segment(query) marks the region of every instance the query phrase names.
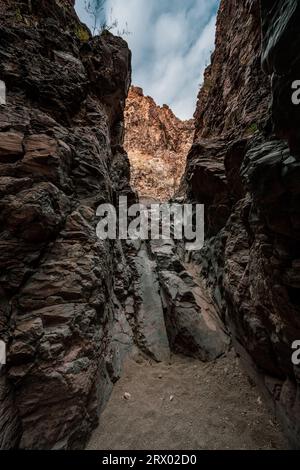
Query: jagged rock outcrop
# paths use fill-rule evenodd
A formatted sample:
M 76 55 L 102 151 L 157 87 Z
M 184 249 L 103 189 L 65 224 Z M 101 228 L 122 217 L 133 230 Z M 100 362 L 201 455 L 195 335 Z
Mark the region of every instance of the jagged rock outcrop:
M 128 154 L 131 165 L 131 181 L 133 186 L 138 192 L 141 197 L 149 197 L 157 200 L 166 201 L 173 196 L 179 185 L 185 167 L 186 155 L 192 142 L 194 130 L 194 120 L 182 121 L 177 118 L 167 105 L 159 107 L 150 96 L 144 96 L 142 88 L 131 86 L 128 96 L 125 113 L 125 139 L 124 146 Z
M 0 378 L 0 447 L 5 449 L 15 446 L 38 449 L 81 448 L 95 423 L 119 371 L 119 343 L 113 339 L 122 333 L 117 322 L 125 324 L 123 302 L 132 281 L 132 274 L 125 260 L 123 246 L 118 242 L 101 242 L 96 235 L 96 207 L 103 202 L 115 202 L 119 193 L 133 197 L 129 183 L 129 161 L 122 147 L 123 112 L 130 81 L 130 52 L 125 42 L 107 33 L 93 39 L 78 19 L 70 1 L 1 1 L 0 25 L 0 77 L 7 85 L 7 104 L 0 106 L 0 270 L 0 335 L 8 344 L 7 365 Z
M 185 177 L 181 188 L 186 194 L 186 199 L 206 204 L 206 242 L 202 252 L 192 254 L 218 307 L 219 313 L 231 332 L 234 343 L 248 371 L 260 385 L 282 424 L 292 446 L 300 448 L 300 433 L 299 368 L 292 363 L 292 343 L 300 338 L 299 229 L 300 225 L 299 200 L 300 195 L 299 136 L 300 106 L 292 105 L 292 81 L 299 79 L 299 30 L 300 12 L 299 3 L 293 0 L 269 2 L 265 0 L 223 1 L 220 6 L 217 23 L 216 50 L 212 56 L 212 62 L 206 72 L 195 115 L 196 136 L 188 160 Z
M 156 260 L 158 275 L 160 280 L 162 303 L 164 311 L 165 322 L 171 348 L 174 352 L 197 358 L 205 362 L 215 360 L 223 355 L 229 350 L 230 342 L 228 334 L 218 316 L 212 300 L 207 294 L 200 279 L 198 279 L 192 264 L 182 262 L 176 244 L 173 240 L 152 240 L 150 244 L 150 251 Z

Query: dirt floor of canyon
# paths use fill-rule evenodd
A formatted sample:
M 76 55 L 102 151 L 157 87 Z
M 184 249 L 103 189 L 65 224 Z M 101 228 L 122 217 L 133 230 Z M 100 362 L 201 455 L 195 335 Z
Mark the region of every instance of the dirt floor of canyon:
M 230 352 L 229 357 L 223 358 L 211 363 L 203 363 L 197 360 L 181 356 L 173 356 L 170 362 L 157 364 L 145 359 L 128 360 L 125 366 L 122 378 L 115 386 L 110 400 L 101 417 L 99 428 L 95 430 L 87 448 L 91 450 L 190 450 L 247 449 L 251 450 L 286 449 L 287 445 L 277 425 L 260 397 L 258 389 L 250 383 L 241 370 L 237 358 Z

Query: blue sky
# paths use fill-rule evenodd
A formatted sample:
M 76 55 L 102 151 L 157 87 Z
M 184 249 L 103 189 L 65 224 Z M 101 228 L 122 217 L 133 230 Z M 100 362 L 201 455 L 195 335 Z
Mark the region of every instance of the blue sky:
M 108 24 L 117 19 L 119 30 L 126 29 L 126 23 L 131 34 L 124 36 L 133 52 L 133 84 L 142 87 L 145 95 L 151 95 L 159 105 L 168 104 L 177 116 L 183 119 L 191 118 L 194 113 L 199 86 L 203 79 L 203 70 L 210 60 L 210 54 L 214 48 L 216 12 L 219 4 L 219 0 L 106 0 L 105 11 Z M 76 0 L 76 10 L 82 21 L 91 26 L 92 20 L 84 9 L 85 0 Z

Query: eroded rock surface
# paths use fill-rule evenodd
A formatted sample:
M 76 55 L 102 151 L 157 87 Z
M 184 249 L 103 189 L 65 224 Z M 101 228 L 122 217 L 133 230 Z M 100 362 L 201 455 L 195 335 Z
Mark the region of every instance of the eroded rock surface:
M 131 165 L 131 179 L 133 187 L 138 191 L 141 197 L 147 197 L 163 201 L 170 199 L 178 188 L 184 170 L 187 153 L 192 142 L 194 130 L 194 120 L 182 121 L 176 117 L 170 108 L 166 105 L 159 107 L 150 96 L 144 96 L 142 88 L 131 86 L 126 103 L 125 118 L 125 141 L 124 145 L 129 157 Z
M 95 39 L 76 17 L 73 0 L 32 2 L 1 0 L 0 5 L 0 79 L 7 84 L 7 105 L 0 105 L 0 335 L 8 345 L 7 366 L 0 370 L 0 448 L 70 449 L 83 447 L 122 371 L 123 358 L 131 351 L 147 355 L 158 361 L 167 361 L 172 350 L 204 361 L 215 360 L 227 352 L 229 345 L 228 331 L 249 372 L 259 383 L 280 419 L 293 447 L 299 447 L 300 436 L 299 371 L 291 362 L 291 342 L 300 338 L 299 307 L 299 108 L 291 108 L 289 87 L 299 77 L 298 41 L 299 7 L 296 1 L 222 1 L 218 18 L 216 48 L 201 91 L 195 116 L 196 132 L 181 189 L 187 200 L 206 204 L 206 246 L 185 264 L 172 241 L 141 243 L 99 240 L 96 235 L 96 210 L 100 203 L 117 203 L 119 195 L 126 195 L 132 203 L 137 199 L 129 184 L 130 172 L 129 158 L 123 148 L 125 102 L 130 83 L 130 52 L 125 42 L 106 32 Z M 164 162 L 161 173 L 145 172 L 147 184 L 142 189 L 143 196 L 165 199 L 172 195 L 185 148 L 191 137 L 191 123 L 180 123 L 167 107 L 159 108 L 138 89 L 132 88 L 135 100 L 127 105 L 127 145 L 157 164 L 157 158 Z M 152 176 L 164 181 L 151 195 Z M 263 45 L 261 58 L 261 35 L 263 31 Z M 284 109 L 291 113 L 282 117 Z M 211 293 L 205 291 L 203 280 Z
M 18 445 L 22 448 L 49 449 L 82 447 L 111 391 L 112 383 L 120 376 L 121 336 L 118 324 L 126 325 L 123 300 L 132 281 L 132 274 L 126 262 L 122 245 L 117 242 L 103 242 L 96 238 L 96 208 L 101 202 L 115 202 L 119 193 L 133 196 L 129 184 L 129 162 L 122 146 L 123 111 L 130 82 L 130 52 L 125 42 L 107 33 L 93 39 L 74 13 L 73 2 L 52 0 L 45 2 L 1 1 L 0 38 L 0 77 L 7 85 L 7 105 L 0 106 L 0 174 L 1 210 L 0 255 L 1 336 L 8 344 L 7 364 L 0 388 L 1 403 L 0 422 L 2 449 Z
M 222 318 L 231 332 L 235 346 L 242 357 L 249 373 L 257 380 L 281 422 L 292 446 L 300 447 L 299 367 L 292 365 L 292 343 L 300 338 L 299 279 L 299 197 L 300 193 L 299 138 L 300 107 L 292 104 L 292 82 L 299 77 L 299 35 L 299 3 L 292 0 L 271 2 L 254 0 L 238 2 L 223 0 L 220 6 L 217 25 L 216 50 L 212 56 L 212 62 L 206 72 L 195 115 L 196 137 L 188 158 L 186 173 L 182 186 L 189 200 L 206 203 L 206 244 L 202 251 L 193 255 L 211 292 Z
M 151 251 L 156 260 L 160 284 L 166 326 L 169 338 L 170 346 L 173 352 L 180 353 L 206 361 L 214 360 L 226 353 L 229 349 L 230 341 L 212 302 L 195 273 L 192 265 L 184 264 L 181 260 L 176 246 L 173 240 L 152 240 L 151 245 Z
M 140 297 L 140 302 L 136 314 L 137 329 L 139 333 L 137 339 L 141 350 L 154 359 L 158 361 L 168 361 L 170 358 L 170 351 L 169 344 L 165 322 L 158 275 L 157 270 L 157 264 L 155 260 L 150 258 L 147 244 L 142 244 L 135 257 L 135 264 L 138 275 L 136 290 Z
M 152 252 L 149 244 L 115 240 L 102 241 L 96 236 L 97 208 L 102 202 L 118 205 L 118 196 L 128 196 L 128 205 L 138 200 L 129 183 L 130 171 L 129 159 L 123 148 L 124 128 L 123 114 L 131 77 L 130 52 L 125 42 L 107 32 L 93 38 L 74 12 L 74 1 L 50 1 L 45 2 L 1 1 L 0 38 L 0 79 L 6 83 L 8 104 L 0 106 L 0 269 L 0 336 L 7 344 L 7 365 L 0 370 L 0 448 L 7 449 L 18 447 L 25 449 L 78 449 L 84 446 L 122 372 L 123 360 L 127 354 L 147 356 L 158 361 L 169 361 L 171 348 L 189 353 L 188 344 L 180 348 L 180 337 L 184 332 L 186 341 L 194 341 L 193 354 L 208 361 L 223 352 L 210 345 L 213 354 L 208 353 L 203 335 L 209 327 L 202 320 L 204 311 L 194 296 L 189 305 L 183 303 L 190 286 L 185 286 L 169 304 L 174 304 L 174 322 L 167 322 L 171 315 L 162 296 L 162 269 L 160 254 Z M 147 104 L 149 133 L 141 143 L 146 150 L 150 137 L 156 138 L 155 150 L 157 158 L 176 158 L 183 165 L 183 149 L 189 141 L 193 123 L 181 123 L 168 108 L 157 108 L 152 100 L 141 97 Z M 173 269 L 173 264 L 180 264 L 179 258 L 170 257 L 169 266 L 165 265 L 164 270 Z M 202 336 L 195 326 L 204 328 Z M 184 321 L 179 308 L 185 309 Z M 176 341 L 172 336 L 176 327 Z

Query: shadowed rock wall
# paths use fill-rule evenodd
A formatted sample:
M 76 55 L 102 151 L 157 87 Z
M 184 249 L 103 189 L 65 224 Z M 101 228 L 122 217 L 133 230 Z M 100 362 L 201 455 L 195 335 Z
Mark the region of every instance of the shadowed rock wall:
M 96 238 L 96 207 L 103 202 L 115 202 L 119 193 L 132 195 L 129 185 L 129 161 L 122 147 L 123 112 L 130 81 L 130 52 L 125 42 L 107 33 L 92 39 L 88 30 L 79 22 L 71 1 L 0 1 L 0 79 L 6 82 L 8 103 L 0 108 L 0 323 L 0 333 L 8 345 L 8 363 L 0 379 L 0 448 L 8 448 L 19 444 L 23 448 L 81 448 L 88 434 L 97 421 L 100 411 L 110 392 L 115 373 L 114 366 L 119 352 L 111 341 L 115 317 L 122 307 L 119 301 L 131 282 L 131 272 L 125 261 L 122 246 L 116 242 L 102 242 Z
M 196 137 L 188 158 L 186 173 L 182 185 L 188 199 L 206 204 L 206 243 L 202 252 L 193 254 L 194 261 L 200 265 L 202 275 L 210 289 L 220 314 L 230 331 L 237 350 L 241 355 L 249 373 L 259 382 L 294 447 L 300 447 L 300 410 L 299 391 L 300 369 L 292 364 L 292 343 L 300 338 L 300 250 L 300 199 L 299 129 L 300 107 L 292 104 L 292 82 L 300 77 L 299 56 L 299 1 L 228 1 L 222 0 L 218 16 L 216 45 L 211 64 L 206 71 L 204 85 L 200 92 L 196 113 Z

